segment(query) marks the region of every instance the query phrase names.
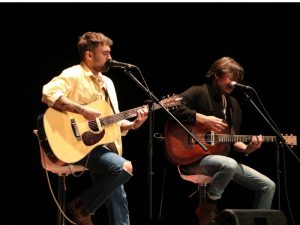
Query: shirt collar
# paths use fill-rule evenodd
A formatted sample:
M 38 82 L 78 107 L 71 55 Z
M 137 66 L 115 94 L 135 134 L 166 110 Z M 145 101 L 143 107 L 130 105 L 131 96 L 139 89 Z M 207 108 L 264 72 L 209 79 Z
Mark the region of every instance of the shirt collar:
M 86 76 L 93 76 L 93 74 L 89 67 L 82 61 L 81 60 L 80 65 L 83 69 L 85 77 Z M 98 73 L 99 77 L 103 78 L 102 77 L 102 73 L 100 72 Z

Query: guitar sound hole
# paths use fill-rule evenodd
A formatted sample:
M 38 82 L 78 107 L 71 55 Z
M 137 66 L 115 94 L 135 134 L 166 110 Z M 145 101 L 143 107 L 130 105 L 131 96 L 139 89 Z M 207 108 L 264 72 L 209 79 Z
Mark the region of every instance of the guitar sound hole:
M 212 143 L 211 138 L 211 132 L 208 132 L 204 134 L 204 139 L 205 143 L 211 144 Z

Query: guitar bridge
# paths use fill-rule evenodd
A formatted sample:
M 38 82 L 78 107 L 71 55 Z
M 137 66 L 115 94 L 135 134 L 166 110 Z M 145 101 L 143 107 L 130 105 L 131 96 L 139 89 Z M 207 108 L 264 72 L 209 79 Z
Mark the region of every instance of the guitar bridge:
M 72 119 L 71 120 L 71 125 L 73 133 L 77 140 L 80 141 L 82 140 L 81 134 L 80 133 L 76 122 L 74 118 Z
M 206 133 L 202 135 L 197 134 L 192 132 L 193 135 L 197 137 L 195 138 L 200 138 L 200 141 L 207 143 L 211 145 L 215 145 L 216 141 L 215 138 L 215 134 L 212 130 L 211 132 Z M 191 135 L 187 134 L 188 136 L 188 144 L 191 145 L 197 144 L 197 142 L 193 137 L 192 139 Z

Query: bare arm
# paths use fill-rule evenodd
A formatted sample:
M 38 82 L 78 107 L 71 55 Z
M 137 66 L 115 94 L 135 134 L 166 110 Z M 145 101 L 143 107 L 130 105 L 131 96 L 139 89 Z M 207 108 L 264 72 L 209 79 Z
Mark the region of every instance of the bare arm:
M 102 114 L 92 108 L 91 108 L 84 106 L 72 101 L 66 97 L 65 96 L 61 96 L 53 105 L 52 107 L 55 109 L 62 111 L 66 111 L 81 114 L 85 119 L 89 120 L 93 120 L 100 116 Z M 139 109 L 138 108 L 136 120 L 132 121 L 124 121 L 121 126 L 121 130 L 135 130 L 139 128 L 146 120 L 148 116 L 148 111 L 149 111 L 147 107 L 143 107 Z
M 58 100 L 56 100 L 52 107 L 55 109 L 62 111 L 66 111 L 81 114 L 85 119 L 89 120 L 92 120 L 100 116 L 100 112 L 97 111 L 93 109 L 79 104 L 72 101 L 66 97 L 65 96 L 61 96 Z

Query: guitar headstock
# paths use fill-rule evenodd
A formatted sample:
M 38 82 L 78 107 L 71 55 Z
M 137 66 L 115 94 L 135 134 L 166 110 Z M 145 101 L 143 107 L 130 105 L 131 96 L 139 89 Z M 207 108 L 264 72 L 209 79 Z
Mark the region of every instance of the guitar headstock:
M 173 109 L 177 107 L 177 106 L 181 104 L 181 99 L 183 98 L 178 95 L 173 94 L 172 96 L 163 97 L 163 98 L 160 102 L 163 106 L 167 108 L 171 108 Z
M 174 108 L 182 103 L 181 102 L 182 97 L 181 97 L 177 95 L 172 95 L 172 96 L 164 98 L 160 101 L 160 104 L 154 103 L 152 106 L 152 110 L 160 109 L 162 104 L 165 108 Z
M 297 136 L 295 136 L 292 134 L 290 135 L 283 135 L 283 137 L 288 145 L 292 146 L 296 146 L 297 144 Z

